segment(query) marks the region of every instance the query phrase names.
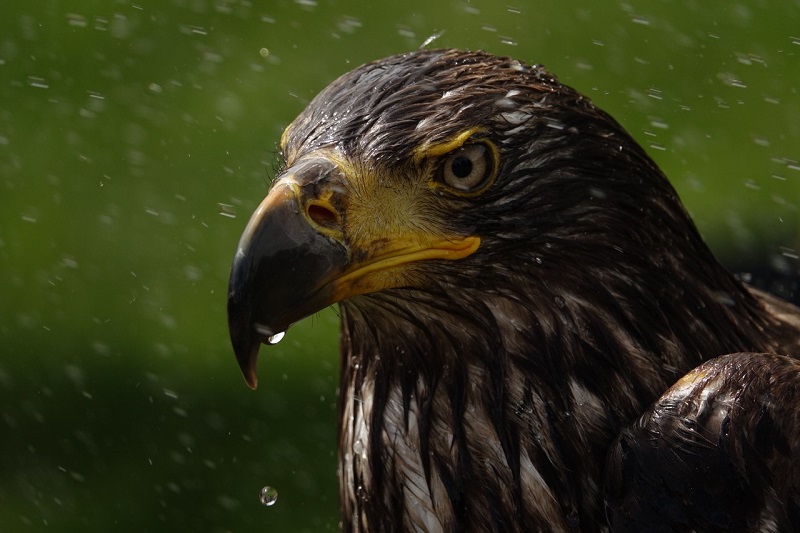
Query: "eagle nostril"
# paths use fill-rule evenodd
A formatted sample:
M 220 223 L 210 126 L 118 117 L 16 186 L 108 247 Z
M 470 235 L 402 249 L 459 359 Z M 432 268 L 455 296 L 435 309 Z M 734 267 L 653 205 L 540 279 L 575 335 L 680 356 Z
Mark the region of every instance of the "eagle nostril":
M 323 205 L 313 203 L 307 206 L 307 212 L 310 219 L 319 226 L 326 229 L 335 229 L 338 225 L 338 216 L 336 212 L 329 208 Z

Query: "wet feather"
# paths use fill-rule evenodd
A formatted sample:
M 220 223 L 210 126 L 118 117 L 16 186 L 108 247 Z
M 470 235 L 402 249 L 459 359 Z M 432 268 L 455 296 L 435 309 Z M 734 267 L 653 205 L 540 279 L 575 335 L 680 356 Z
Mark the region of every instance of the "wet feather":
M 476 128 L 499 148 L 500 166 L 496 184 L 477 198 L 438 198 L 418 207 L 456 233 L 480 235 L 480 250 L 463 260 L 425 263 L 414 270 L 418 284 L 350 298 L 342 303 L 339 464 L 344 528 L 348 531 L 593 531 L 607 529 L 603 496 L 605 458 L 613 440 L 680 377 L 707 359 L 734 352 L 800 353 L 799 310 L 746 287 L 719 265 L 703 241 L 668 181 L 644 151 L 614 119 L 543 69 L 481 52 L 421 50 L 358 67 L 323 90 L 287 131 L 281 148 L 288 164 L 305 154 L 331 147 L 388 188 L 409 188 L 419 176 L 413 156 L 417 147 L 440 143 L 469 128 Z M 697 443 L 676 431 L 676 447 Z

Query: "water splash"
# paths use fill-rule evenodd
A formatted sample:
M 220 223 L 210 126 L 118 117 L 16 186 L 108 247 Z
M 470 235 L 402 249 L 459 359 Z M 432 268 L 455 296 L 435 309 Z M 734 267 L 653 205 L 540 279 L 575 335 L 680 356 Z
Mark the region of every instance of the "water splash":
M 268 507 L 273 505 L 277 502 L 278 494 L 277 490 L 273 487 L 268 486 L 264 486 L 259 493 L 259 500 L 261 504 Z

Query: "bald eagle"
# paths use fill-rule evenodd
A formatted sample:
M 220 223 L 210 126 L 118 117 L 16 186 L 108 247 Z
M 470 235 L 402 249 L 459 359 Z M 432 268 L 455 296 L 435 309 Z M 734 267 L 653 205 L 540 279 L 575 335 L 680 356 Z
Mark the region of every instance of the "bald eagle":
M 422 50 L 368 63 L 340 77 L 318 95 L 283 133 L 280 146 L 284 166 L 244 230 L 233 262 L 229 288 L 229 327 L 235 353 L 248 385 L 255 389 L 257 351 L 300 319 L 338 302 L 342 321 L 339 403 L 339 476 L 343 523 L 345 531 L 590 531 L 640 526 L 649 506 L 662 509 L 660 526 L 692 529 L 704 512 L 729 514 L 720 527 L 745 529 L 748 517 L 776 514 L 776 524 L 798 525 L 798 366 L 777 354 L 800 354 L 800 309 L 742 284 L 720 265 L 704 243 L 670 183 L 646 153 L 614 119 L 542 68 L 482 52 Z M 680 497 L 707 480 L 682 447 L 743 465 L 745 482 L 755 479 L 747 464 L 758 470 L 761 495 L 750 514 L 736 512 L 749 491 L 729 491 L 738 471 L 718 481 L 707 497 L 725 504 L 713 506 Z M 687 372 L 713 357 L 740 352 L 714 367 Z M 683 476 L 676 485 L 657 477 L 661 469 Z M 759 379 L 779 367 L 783 382 Z M 741 357 L 756 370 L 736 373 Z M 661 451 L 674 451 L 673 463 L 662 462 Z M 747 389 L 758 377 L 761 388 L 748 395 Z M 790 399 L 770 387 L 790 389 Z

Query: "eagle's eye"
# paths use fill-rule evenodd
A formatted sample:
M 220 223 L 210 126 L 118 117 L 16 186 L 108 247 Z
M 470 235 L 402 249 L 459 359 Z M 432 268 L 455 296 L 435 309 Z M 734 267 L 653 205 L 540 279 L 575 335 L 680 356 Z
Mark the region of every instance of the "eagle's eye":
M 495 164 L 492 150 L 483 142 L 461 146 L 446 156 L 438 171 L 438 180 L 458 192 L 465 193 L 479 192 L 487 186 L 494 176 L 495 170 Z

